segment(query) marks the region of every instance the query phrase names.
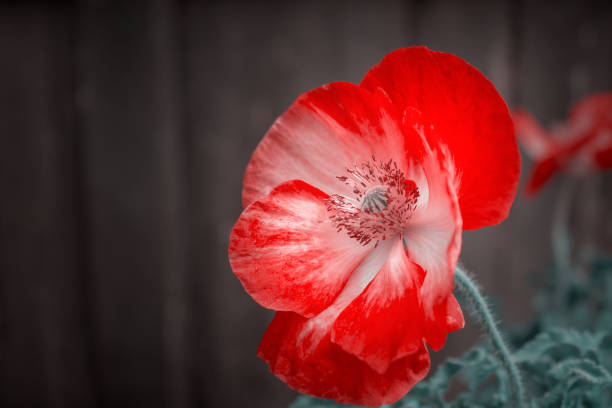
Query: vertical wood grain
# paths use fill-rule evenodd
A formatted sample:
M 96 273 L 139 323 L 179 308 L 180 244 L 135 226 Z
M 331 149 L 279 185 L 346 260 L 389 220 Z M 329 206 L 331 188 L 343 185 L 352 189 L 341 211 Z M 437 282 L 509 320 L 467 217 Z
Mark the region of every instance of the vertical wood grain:
M 83 239 L 79 204 L 78 169 L 75 159 L 79 153 L 75 126 L 72 51 L 72 14 L 69 8 L 6 8 L 0 14 L 0 47 L 3 62 L 0 66 L 1 111 L 0 132 L 0 318 L 0 405 L 8 407 L 19 406 L 36 406 L 63 407 L 96 406 L 96 387 L 90 355 L 90 340 L 88 322 L 86 273 L 80 258 Z
M 188 406 L 185 371 L 187 349 L 185 327 L 186 315 L 184 246 L 183 242 L 182 179 L 180 117 L 180 98 L 178 94 L 176 39 L 171 2 L 149 2 L 137 7 L 124 2 L 86 2 L 81 5 L 79 16 L 79 99 L 83 129 L 91 235 L 90 262 L 96 342 L 95 357 L 101 373 L 104 401 L 106 406 Z

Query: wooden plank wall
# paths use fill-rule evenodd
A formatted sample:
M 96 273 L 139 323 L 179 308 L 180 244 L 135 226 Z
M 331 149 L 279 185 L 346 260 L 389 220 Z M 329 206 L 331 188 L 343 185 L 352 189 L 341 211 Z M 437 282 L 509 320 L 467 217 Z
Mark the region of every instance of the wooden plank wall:
M 571 103 L 593 91 L 612 89 L 612 12 L 610 7 L 582 2 L 462 1 L 390 1 L 210 2 L 156 0 L 142 3 L 94 0 L 51 4 L 43 2 L 11 3 L 0 5 L 0 396 L 2 407 L 283 407 L 296 396 L 270 374 L 254 352 L 272 314 L 255 305 L 229 270 L 226 252 L 229 231 L 240 213 L 240 183 L 248 158 L 269 125 L 302 92 L 328 82 L 341 80 L 357 82 L 384 54 L 396 48 L 416 44 L 455 53 L 480 69 L 492 80 L 509 103 L 525 105 L 546 123 L 564 116 Z M 463 263 L 474 270 L 489 293 L 497 299 L 503 317 L 512 323 L 529 316 L 532 279 L 551 261 L 548 240 L 551 210 L 559 184 L 555 183 L 531 202 L 519 197 L 508 221 L 498 227 L 464 234 Z M 612 222 L 604 215 L 612 206 L 612 178 L 608 175 L 583 182 L 573 222 L 583 245 L 612 247 Z M 475 329 L 451 336 L 447 349 L 434 358 L 458 354 L 478 338 Z

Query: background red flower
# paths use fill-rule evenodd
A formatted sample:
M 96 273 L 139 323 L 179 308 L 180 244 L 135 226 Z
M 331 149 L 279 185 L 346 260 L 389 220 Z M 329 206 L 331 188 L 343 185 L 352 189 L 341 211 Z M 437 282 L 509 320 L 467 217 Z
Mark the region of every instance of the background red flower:
M 612 168 L 612 92 L 604 92 L 591 95 L 581 100 L 572 107 L 566 122 L 557 124 L 549 131 L 544 130 L 538 122 L 530 113 L 523 109 L 516 110 L 513 114 L 517 136 L 526 151 L 535 163 L 526 187 L 527 194 L 534 194 L 550 180 L 556 172 L 565 170 L 582 173 L 608 169 Z

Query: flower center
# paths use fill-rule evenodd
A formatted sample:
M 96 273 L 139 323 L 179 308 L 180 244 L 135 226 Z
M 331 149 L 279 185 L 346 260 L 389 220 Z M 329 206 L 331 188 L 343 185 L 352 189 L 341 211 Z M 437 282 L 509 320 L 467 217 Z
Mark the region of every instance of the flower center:
M 360 206 L 361 210 L 369 213 L 380 212 L 387 207 L 387 198 L 386 189 L 379 186 L 375 187 L 366 193 L 362 201 Z
M 365 163 L 346 170 L 349 175 L 336 178 L 351 188 L 352 196 L 334 194 L 329 197 L 327 208 L 330 220 L 334 223 L 338 232 L 344 230 L 351 238 L 355 239 L 362 245 L 366 245 L 375 240 L 375 248 L 382 241 L 401 232 L 407 225 L 410 218 L 416 208 L 419 197 L 419 191 L 415 182 L 407 179 L 402 171 L 393 160 L 377 162 L 373 155 L 372 159 Z

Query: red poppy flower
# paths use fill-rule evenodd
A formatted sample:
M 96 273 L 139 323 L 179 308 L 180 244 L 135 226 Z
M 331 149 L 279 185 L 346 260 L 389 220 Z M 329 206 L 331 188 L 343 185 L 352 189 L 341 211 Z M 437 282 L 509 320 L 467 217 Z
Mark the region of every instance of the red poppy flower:
M 526 192 L 530 195 L 538 191 L 549 181 L 556 172 L 567 169 L 573 172 L 582 173 L 592 171 L 612 168 L 612 92 L 605 92 L 591 95 L 580 101 L 571 109 L 567 123 L 557 125 L 548 132 L 523 108 L 513 112 L 516 134 L 528 155 L 532 157 L 535 161 L 534 167 L 526 187 Z
M 499 223 L 507 216 L 518 181 L 520 161 L 508 108 L 489 81 L 480 72 L 456 56 L 413 47 L 392 52 L 368 72 L 360 85 L 342 82 L 329 84 L 301 95 L 272 126 L 255 151 L 245 173 L 243 191 L 244 210 L 232 231 L 229 248 L 230 265 L 248 293 L 263 306 L 278 311 L 262 340 L 258 355 L 268 363 L 272 372 L 297 391 L 342 402 L 372 406 L 397 401 L 427 374 L 430 364 L 426 343 L 436 351 L 443 346 L 448 332 L 464 327 L 462 312 L 452 293 L 454 270 L 461 247 L 461 231 Z

